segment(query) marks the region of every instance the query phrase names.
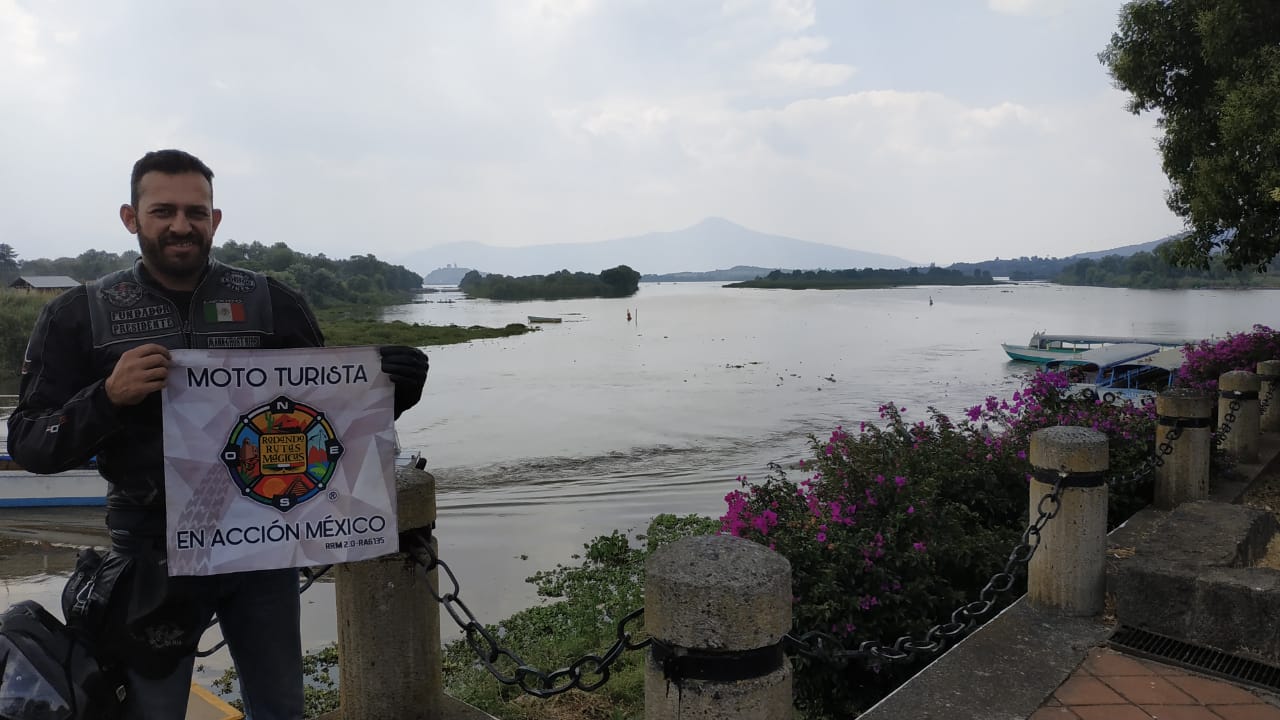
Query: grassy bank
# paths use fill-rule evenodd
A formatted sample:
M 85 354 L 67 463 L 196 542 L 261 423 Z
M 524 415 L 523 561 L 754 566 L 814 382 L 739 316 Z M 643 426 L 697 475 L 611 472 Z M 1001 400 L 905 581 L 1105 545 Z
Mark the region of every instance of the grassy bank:
M 403 322 L 398 320 L 383 322 L 379 320 L 383 307 L 368 305 L 351 305 L 323 309 L 316 313 L 327 345 L 339 346 L 397 344 L 418 347 L 459 343 L 477 339 L 505 337 L 531 332 L 531 328 L 523 324 L 513 323 L 501 328 L 477 326 L 462 327 L 455 325 L 442 326 Z
M 41 309 L 51 296 L 6 289 L 0 292 L 0 378 L 7 380 L 15 380 L 18 376 L 29 336 Z

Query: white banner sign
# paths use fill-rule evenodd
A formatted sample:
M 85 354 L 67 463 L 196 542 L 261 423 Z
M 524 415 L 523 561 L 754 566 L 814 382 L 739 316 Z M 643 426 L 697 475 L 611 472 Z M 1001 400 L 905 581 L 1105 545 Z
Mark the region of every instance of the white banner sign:
M 175 350 L 163 399 L 168 570 L 170 575 L 202 575 L 349 562 L 398 551 L 395 496 L 395 445 L 392 384 L 380 368 L 380 357 L 375 347 L 274 350 Z

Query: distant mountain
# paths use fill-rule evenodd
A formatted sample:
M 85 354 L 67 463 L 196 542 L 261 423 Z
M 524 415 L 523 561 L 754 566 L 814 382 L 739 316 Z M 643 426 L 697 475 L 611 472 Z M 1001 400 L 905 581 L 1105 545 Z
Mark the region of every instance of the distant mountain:
M 448 266 L 436 268 L 425 275 L 423 285 L 457 285 L 465 274 L 472 269 L 467 267 Z
M 768 268 L 752 266 L 733 266 L 735 267 L 702 272 L 678 272 L 674 273 L 642 275 L 641 282 L 694 282 L 717 281 L 735 281 L 753 280 L 767 275 L 774 270 L 783 268 Z M 782 269 L 788 273 L 791 269 Z
M 409 268 L 441 268 L 451 264 L 514 276 L 552 273 L 561 269 L 596 273 L 623 263 L 643 274 L 708 271 L 737 265 L 770 268 L 904 268 L 914 264 L 901 258 L 758 232 L 720 218 L 709 218 L 689 228 L 589 243 L 553 244 L 518 247 L 500 247 L 471 242 L 451 243 L 423 249 L 406 255 L 399 262 Z
M 1070 256 L 1069 260 L 1098 259 L 1111 255 L 1118 255 L 1126 257 L 1142 252 L 1153 252 L 1155 248 L 1170 240 L 1181 237 L 1181 235 L 1174 235 L 1150 242 L 1123 246 L 1107 250 L 1092 252 L 1080 253 Z

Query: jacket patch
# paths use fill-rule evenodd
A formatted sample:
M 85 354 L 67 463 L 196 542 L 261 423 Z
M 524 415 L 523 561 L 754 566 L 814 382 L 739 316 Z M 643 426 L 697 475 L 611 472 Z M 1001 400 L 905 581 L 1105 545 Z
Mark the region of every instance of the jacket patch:
M 225 287 L 233 291 L 246 294 L 252 292 L 256 287 L 256 280 L 252 274 L 244 271 L 232 269 L 224 272 L 220 278 L 220 283 Z
M 207 347 L 212 349 L 215 348 L 232 349 L 239 348 L 256 348 L 261 347 L 261 337 L 254 335 L 247 336 L 215 336 L 207 338 Z
M 131 307 L 143 296 L 143 289 L 139 284 L 132 282 L 119 282 L 109 287 L 103 288 L 100 292 L 101 296 L 109 303 L 117 307 Z
M 203 306 L 204 320 L 209 323 L 244 322 L 246 318 L 244 302 L 240 300 L 216 300 L 214 301 L 204 301 Z
M 110 312 L 110 320 L 115 323 L 155 318 L 173 314 L 173 310 L 171 306 L 167 305 L 151 305 L 123 310 L 118 310 Z
M 111 333 L 116 336 L 129 335 L 154 331 L 174 329 L 177 325 L 172 317 L 164 317 L 155 319 L 144 320 L 135 322 L 120 322 L 111 324 Z

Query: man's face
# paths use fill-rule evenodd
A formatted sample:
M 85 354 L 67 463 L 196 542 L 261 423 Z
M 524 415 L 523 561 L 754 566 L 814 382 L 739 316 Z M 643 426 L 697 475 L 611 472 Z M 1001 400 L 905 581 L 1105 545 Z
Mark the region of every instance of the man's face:
M 212 207 L 212 187 L 200 173 L 167 174 L 154 171 L 144 174 L 139 183 L 137 206 L 126 205 L 121 208 L 121 218 L 128 230 L 137 235 L 144 264 L 157 280 L 173 289 L 192 289 L 208 260 L 215 231 L 221 219 L 221 211 Z

